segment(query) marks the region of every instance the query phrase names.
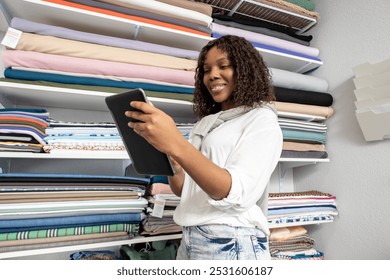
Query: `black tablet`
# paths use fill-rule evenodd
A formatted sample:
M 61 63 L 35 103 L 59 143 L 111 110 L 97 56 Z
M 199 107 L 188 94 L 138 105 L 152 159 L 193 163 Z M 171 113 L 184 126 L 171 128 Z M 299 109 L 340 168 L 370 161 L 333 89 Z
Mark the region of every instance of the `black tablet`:
M 109 96 L 104 99 L 110 111 L 131 160 L 136 172 L 142 175 L 151 175 L 174 176 L 174 170 L 168 156 L 158 150 L 150 144 L 141 136 L 134 132 L 134 130 L 128 126 L 128 122 L 132 120 L 125 116 L 125 111 L 138 110 L 130 106 L 130 101 L 139 101 L 148 102 L 147 98 L 143 90 L 139 88 L 125 92 Z

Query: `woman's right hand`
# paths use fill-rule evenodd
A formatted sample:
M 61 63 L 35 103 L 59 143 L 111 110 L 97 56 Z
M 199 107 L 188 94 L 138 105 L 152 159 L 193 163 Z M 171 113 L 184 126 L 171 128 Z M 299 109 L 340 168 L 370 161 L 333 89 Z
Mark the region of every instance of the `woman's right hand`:
M 187 141 L 177 127 L 172 117 L 171 117 L 164 112 L 153 106 L 144 102 L 136 101 L 131 102 L 131 106 L 140 111 L 125 111 L 125 116 L 139 120 L 141 122 L 128 122 L 129 127 L 133 128 L 135 132 L 145 139 L 158 150 L 169 155 L 175 152 L 180 145 L 179 144 Z

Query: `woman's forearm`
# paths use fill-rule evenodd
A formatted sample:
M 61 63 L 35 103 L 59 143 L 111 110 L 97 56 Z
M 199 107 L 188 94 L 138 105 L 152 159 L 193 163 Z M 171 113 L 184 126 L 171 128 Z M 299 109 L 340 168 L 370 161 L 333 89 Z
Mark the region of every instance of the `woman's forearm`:
M 173 193 L 178 196 L 181 196 L 182 189 L 184 181 L 184 173 L 182 169 L 180 167 L 180 170 L 175 170 L 175 172 L 176 172 L 174 176 L 170 176 L 168 177 L 169 185 Z
M 176 144 L 174 149 L 170 152 L 170 157 L 174 159 L 197 184 L 213 199 L 218 200 L 227 197 L 231 187 L 231 178 L 228 171 L 218 166 L 204 156 L 201 152 L 196 149 L 188 142 L 183 141 Z M 183 183 L 184 181 L 184 175 L 183 177 Z

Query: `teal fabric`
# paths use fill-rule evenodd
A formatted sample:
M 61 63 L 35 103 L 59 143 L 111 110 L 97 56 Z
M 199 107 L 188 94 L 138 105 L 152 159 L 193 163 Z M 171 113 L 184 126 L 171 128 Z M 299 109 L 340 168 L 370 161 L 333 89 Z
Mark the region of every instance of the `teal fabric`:
M 190 87 L 185 87 L 170 85 L 158 84 L 143 82 L 119 81 L 108 79 L 70 75 L 59 74 L 39 72 L 23 70 L 19 70 L 10 68 L 6 68 L 4 72 L 4 77 L 13 79 L 38 80 L 42 80 L 52 82 L 62 83 L 69 84 L 76 84 L 98 86 L 103 86 L 124 88 L 128 89 L 137 88 L 142 88 L 145 90 L 177 93 L 184 94 L 193 94 L 194 88 Z
M 314 11 L 315 9 L 315 4 L 309 0 L 284 0 L 287 2 L 294 4 L 303 8 L 309 11 Z
M 319 143 L 324 144 L 326 141 L 326 134 L 324 133 L 312 132 L 306 131 L 302 131 L 282 128 L 283 138 L 285 140 L 297 141 L 301 141 L 311 143 Z

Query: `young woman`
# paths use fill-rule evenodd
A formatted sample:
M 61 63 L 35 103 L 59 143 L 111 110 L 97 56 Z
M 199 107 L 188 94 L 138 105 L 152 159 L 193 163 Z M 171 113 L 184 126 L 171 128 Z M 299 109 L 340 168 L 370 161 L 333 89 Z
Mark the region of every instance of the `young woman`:
M 126 112 L 126 116 L 140 120 L 142 122 L 129 122 L 129 126 L 159 150 L 169 155 L 173 162 L 176 174 L 168 179 L 174 193 L 181 197 L 180 205 L 175 210 L 174 221 L 183 227 L 183 235 L 176 259 L 196 259 L 200 260 L 217 259 L 270 259 L 268 244 L 267 207 L 268 192 L 267 187 L 271 175 L 280 157 L 283 139 L 276 112 L 271 103 L 275 99 L 269 71 L 260 54 L 245 38 L 227 35 L 209 42 L 200 52 L 195 78 L 194 111 L 198 118 L 188 142 L 177 128 L 172 118 L 153 106 L 142 102 L 132 102 L 132 106 L 143 112 Z

